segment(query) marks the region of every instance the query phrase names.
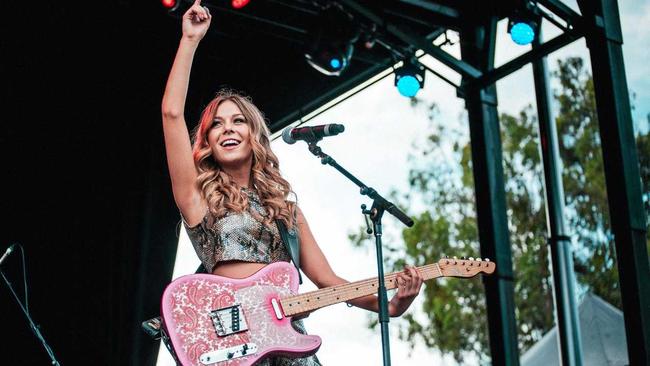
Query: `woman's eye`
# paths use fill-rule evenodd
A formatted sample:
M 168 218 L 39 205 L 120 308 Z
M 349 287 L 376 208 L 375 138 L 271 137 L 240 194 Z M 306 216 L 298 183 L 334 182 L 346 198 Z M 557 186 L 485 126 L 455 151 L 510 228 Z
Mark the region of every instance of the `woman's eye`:
M 237 123 L 245 123 L 245 120 L 240 118 L 237 119 L 236 118 L 234 122 Z
M 214 122 L 213 120 L 212 128 L 214 128 L 218 127 L 222 125 L 222 122 L 217 120 L 215 120 Z

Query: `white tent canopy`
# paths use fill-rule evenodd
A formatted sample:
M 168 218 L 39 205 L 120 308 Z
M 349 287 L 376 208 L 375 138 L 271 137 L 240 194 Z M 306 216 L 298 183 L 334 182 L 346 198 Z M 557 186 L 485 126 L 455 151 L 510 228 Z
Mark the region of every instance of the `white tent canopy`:
M 588 293 L 584 297 L 578 309 L 580 322 L 583 354 L 583 364 L 593 366 L 623 366 L 629 364 L 623 315 L 621 311 L 594 294 Z M 521 366 L 560 366 L 558 347 L 557 326 L 543 336 L 543 338 L 532 347 L 521 357 Z

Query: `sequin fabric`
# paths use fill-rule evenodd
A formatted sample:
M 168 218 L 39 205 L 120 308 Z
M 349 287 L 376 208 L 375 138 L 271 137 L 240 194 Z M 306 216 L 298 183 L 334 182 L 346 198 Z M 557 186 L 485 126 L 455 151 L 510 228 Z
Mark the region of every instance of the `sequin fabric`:
M 213 271 L 215 266 L 221 261 L 238 260 L 250 262 L 269 263 L 280 261 L 290 262 L 291 258 L 283 243 L 276 225 L 267 227 L 253 217 L 250 210 L 253 210 L 262 217 L 267 214 L 256 193 L 246 190 L 249 200 L 249 210 L 241 213 L 228 213 L 219 220 L 211 220 L 209 211 L 201 222 L 195 226 L 190 227 L 183 221 L 185 227 L 191 242 L 197 254 L 204 266 L 209 272 Z M 275 357 L 266 359 L 260 362 L 258 366 L 322 366 L 315 354 L 304 358 L 297 358 Z M 302 334 L 307 334 L 302 320 L 292 322 L 293 329 Z
M 291 262 L 291 258 L 283 243 L 276 225 L 266 226 L 255 218 L 251 213 L 252 209 L 261 217 L 266 216 L 266 211 L 255 192 L 246 190 L 249 201 L 249 208 L 241 213 L 228 213 L 222 218 L 212 221 L 209 211 L 201 222 L 194 227 L 190 227 L 184 222 L 185 228 L 197 254 L 207 271 L 212 272 L 218 262 L 233 260 L 237 260 L 249 262 L 268 263 L 283 261 Z

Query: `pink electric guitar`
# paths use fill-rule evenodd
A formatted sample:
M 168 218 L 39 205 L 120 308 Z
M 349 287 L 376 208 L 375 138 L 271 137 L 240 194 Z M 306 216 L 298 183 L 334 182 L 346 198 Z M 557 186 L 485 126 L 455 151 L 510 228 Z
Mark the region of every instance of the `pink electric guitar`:
M 314 354 L 321 345 L 321 338 L 314 335 L 303 335 L 296 332 L 290 324 L 292 317 L 303 315 L 326 306 L 377 293 L 378 280 L 374 278 L 325 288 L 298 295 L 298 274 L 292 263 L 278 262 L 268 265 L 247 279 L 234 279 L 208 274 L 194 274 L 181 277 L 170 283 L 164 292 L 161 305 L 164 328 L 179 362 L 185 366 L 213 365 L 217 366 L 252 365 L 265 358 L 274 355 L 297 357 Z M 495 264 L 489 260 L 445 258 L 436 263 L 417 267 L 425 280 L 441 277 L 472 277 L 480 273 L 491 274 L 495 269 Z M 386 289 L 396 289 L 396 272 L 385 276 Z

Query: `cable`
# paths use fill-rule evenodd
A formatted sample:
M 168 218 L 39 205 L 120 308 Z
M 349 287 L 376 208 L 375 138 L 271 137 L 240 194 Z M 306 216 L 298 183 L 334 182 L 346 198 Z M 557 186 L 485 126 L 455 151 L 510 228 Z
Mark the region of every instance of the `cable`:
M 26 267 L 25 254 L 23 246 L 19 243 L 16 243 L 19 247 L 21 251 L 22 264 L 23 276 L 24 291 L 25 303 L 25 307 L 28 314 L 29 314 L 28 295 L 27 282 L 26 271 Z

